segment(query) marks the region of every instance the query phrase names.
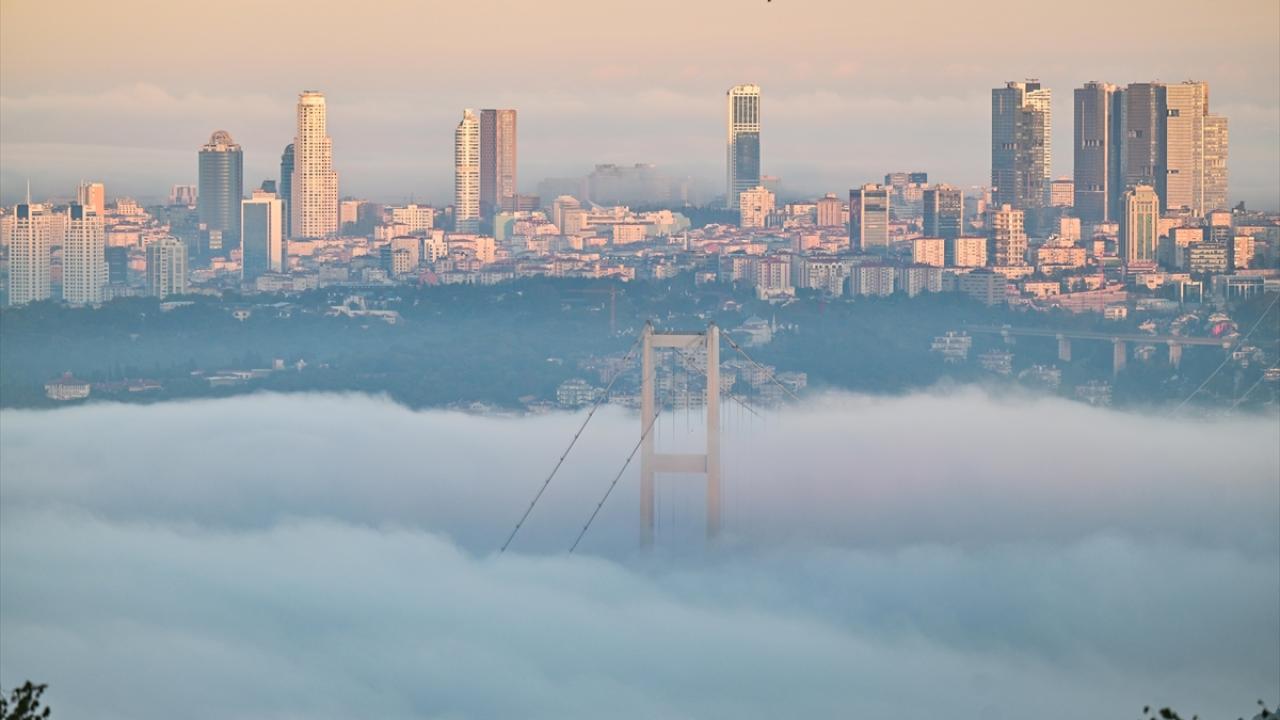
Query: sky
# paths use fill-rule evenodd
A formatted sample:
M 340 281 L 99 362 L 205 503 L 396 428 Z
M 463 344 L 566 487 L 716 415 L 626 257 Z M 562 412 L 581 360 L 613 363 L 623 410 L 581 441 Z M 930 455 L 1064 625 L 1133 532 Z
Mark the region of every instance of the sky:
M 879 3 L 720 0 L 605 3 L 583 0 L 529 3 L 503 0 L 429 4 L 397 0 L 323 5 L 297 1 L 193 3 L 0 0 L 0 199 L 12 203 L 30 178 L 36 196 L 68 196 L 81 177 L 106 181 L 108 193 L 163 198 L 172 184 L 195 182 L 196 152 L 214 130 L 225 129 L 245 148 L 246 187 L 277 176 L 280 151 L 292 140 L 295 96 L 305 88 L 326 92 L 341 194 L 390 202 L 412 198 L 444 204 L 452 197 L 452 132 L 464 107 L 513 107 L 519 110 L 520 189 L 531 193 L 543 177 L 583 175 L 596 163 L 654 162 L 675 175 L 695 176 L 709 193 L 723 191 L 724 91 L 738 82 L 763 86 L 763 163 L 791 194 L 815 195 L 878 180 L 888 171 L 927 170 L 934 179 L 965 185 L 989 183 L 990 89 L 1008 80 L 1037 77 L 1054 90 L 1054 174 L 1071 174 L 1071 90 L 1091 79 L 1115 82 L 1205 80 L 1211 84 L 1211 109 L 1231 118 L 1231 198 L 1262 208 L 1280 208 L 1280 4 L 1266 0 L 1033 3 L 1019 1 Z
M 576 554 L 565 551 L 635 441 L 639 419 L 615 407 L 602 409 L 506 554 L 496 550 L 583 416 L 573 412 L 518 418 L 412 411 L 377 396 L 304 395 L 0 412 L 0 686 L 31 677 L 47 683 L 55 716 L 129 717 L 646 718 L 902 717 L 1001 718 L 1139 717 L 1143 704 L 1167 704 L 1205 718 L 1250 716 L 1255 698 L 1280 699 L 1280 533 L 1274 417 L 1240 415 L 1211 422 L 1110 411 L 1054 398 L 965 388 L 891 397 L 832 394 L 759 418 L 725 408 L 725 539 L 713 549 L 701 543 L 700 486 L 684 477 L 659 478 L 657 549 L 636 552 L 638 491 L 631 467 Z M 701 441 L 695 418 L 666 414 L 655 430 L 662 451 L 686 450 Z

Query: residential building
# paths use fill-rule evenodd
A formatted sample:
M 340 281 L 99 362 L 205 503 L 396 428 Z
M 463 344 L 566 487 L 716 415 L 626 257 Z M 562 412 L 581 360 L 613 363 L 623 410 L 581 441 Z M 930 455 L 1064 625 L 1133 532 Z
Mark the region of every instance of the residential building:
M 77 188 L 77 203 L 81 205 L 94 210 L 100 217 L 104 215 L 106 211 L 105 188 L 104 184 L 100 182 L 81 182 Z
M 947 265 L 960 268 L 978 268 L 987 266 L 988 256 L 988 239 L 984 237 L 959 237 L 953 242 L 954 250 L 954 257 L 949 259 Z
M 155 240 L 146 246 L 146 285 L 148 294 L 162 299 L 171 295 L 185 294 L 187 289 L 187 247 L 178 239 L 171 237 L 164 237 Z
M 13 215 L 6 224 L 8 231 L 7 245 L 9 250 L 8 265 L 8 301 L 10 305 L 21 305 L 31 302 L 45 300 L 51 297 L 51 267 L 50 258 L 53 230 L 52 217 L 43 205 L 31 203 L 28 196 L 27 202 L 16 205 Z
M 1050 182 L 1050 206 L 1057 208 L 1072 208 L 1074 205 L 1074 181 L 1070 178 L 1056 178 Z
M 839 227 L 845 225 L 843 203 L 834 193 L 829 193 L 816 202 L 816 224 L 820 227 Z
M 467 108 L 455 131 L 454 157 L 455 161 L 455 185 L 454 214 L 455 230 L 460 233 L 474 233 L 479 231 L 480 211 L 480 134 L 479 121 L 473 110 Z
M 946 263 L 946 240 L 942 238 L 924 237 L 912 240 L 912 263 L 936 267 L 944 267 Z
M 766 226 L 769 217 L 775 210 L 775 198 L 773 193 L 761 186 L 757 186 L 739 193 L 740 228 L 762 228 Z
M 105 233 L 102 214 L 96 206 L 74 203 L 68 208 L 65 225 L 65 232 L 62 248 L 62 298 L 68 303 L 79 304 L 101 303 L 105 300 L 104 289 L 108 282 L 105 251 Z
M 1204 179 L 1203 183 L 1204 193 L 1203 201 L 1205 212 L 1230 208 L 1228 193 L 1228 165 L 1229 135 L 1227 118 L 1219 115 L 1209 114 L 1204 117 Z
M 1028 242 L 1024 227 L 1024 212 L 1006 203 L 992 214 L 992 241 L 990 254 L 994 266 L 1001 267 L 1027 265 L 1026 254 L 1028 247 Z

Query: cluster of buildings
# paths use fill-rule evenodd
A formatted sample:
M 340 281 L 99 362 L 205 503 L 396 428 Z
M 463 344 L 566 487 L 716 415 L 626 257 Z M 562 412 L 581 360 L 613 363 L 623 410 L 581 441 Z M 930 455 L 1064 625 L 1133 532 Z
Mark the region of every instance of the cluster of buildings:
M 1207 83 L 1088 83 L 1074 91 L 1074 177 L 1052 177 L 1052 92 L 1033 79 L 992 89 L 990 187 L 968 187 L 932 182 L 927 172 L 890 172 L 880 181 L 810 200 L 779 200 L 777 179 L 763 174 L 761 88 L 739 84 L 726 92 L 726 170 L 724 208 L 736 211 L 738 222 L 691 228 L 688 216 L 668 208 L 689 202 L 689 183 L 666 177 L 651 166 L 598 166 L 585 178 L 542 181 L 539 195 L 520 194 L 517 182 L 517 112 L 513 109 L 465 110 L 454 132 L 454 195 L 452 206 L 388 205 L 340 197 L 323 94 L 307 90 L 297 97 L 295 137 L 282 153 L 279 176 L 245 193 L 243 150 L 227 131 L 215 131 L 198 152 L 198 185 L 174 185 L 168 205 L 144 209 L 125 197 L 108 206 L 102 183 L 82 183 L 69 203 L 20 203 L 0 218 L 7 255 L 7 298 L 12 305 L 55 297 L 79 306 L 142 292 L 162 297 L 193 292 L 289 292 L 327 286 L 402 283 L 491 283 L 531 275 L 660 279 L 692 271 L 700 281 L 748 285 L 763 299 L 784 301 L 802 291 L 849 297 L 957 291 L 989 304 L 1015 302 L 1099 311 L 1125 302 L 1131 292 L 1176 285 L 1178 297 L 1251 293 L 1275 283 L 1280 227 L 1276 218 L 1227 208 L 1228 120 L 1210 112 Z

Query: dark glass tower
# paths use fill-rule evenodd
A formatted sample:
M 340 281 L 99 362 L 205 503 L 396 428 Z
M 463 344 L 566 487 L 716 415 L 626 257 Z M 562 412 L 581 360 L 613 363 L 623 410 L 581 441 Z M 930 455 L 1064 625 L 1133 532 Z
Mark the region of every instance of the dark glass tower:
M 220 130 L 213 133 L 208 143 L 199 150 L 198 194 L 197 207 L 199 222 L 211 231 L 221 231 L 225 248 L 238 245 L 240 218 L 240 204 L 243 197 L 243 154 L 240 146 L 233 141 L 229 133 Z

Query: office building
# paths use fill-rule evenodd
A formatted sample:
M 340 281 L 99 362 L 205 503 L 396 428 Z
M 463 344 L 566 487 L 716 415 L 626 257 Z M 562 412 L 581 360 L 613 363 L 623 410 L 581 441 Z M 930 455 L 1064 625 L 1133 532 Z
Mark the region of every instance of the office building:
M 455 230 L 460 233 L 474 233 L 479 231 L 480 211 L 480 132 L 479 121 L 473 110 L 467 108 L 455 131 L 455 185 L 454 214 Z
M 212 134 L 208 143 L 201 147 L 199 154 L 197 207 L 198 221 L 208 231 L 220 232 L 224 243 L 234 242 L 239 230 L 240 203 L 243 196 L 243 151 L 227 131 L 219 130 Z
M 1126 191 L 1122 197 L 1123 213 L 1120 225 L 1120 258 L 1127 265 L 1155 264 L 1160 213 L 1160 199 L 1151 185 L 1140 185 Z
M 104 253 L 108 276 L 108 283 L 123 285 L 128 283 L 129 253 L 129 248 L 124 246 L 105 247 Z
M 1165 133 L 1167 114 L 1165 85 L 1158 83 L 1135 83 L 1127 86 L 1123 92 L 1121 101 L 1123 130 L 1122 137 L 1122 169 L 1124 190 L 1139 185 L 1151 185 L 1159 196 L 1164 197 L 1166 178 Z M 1117 208 L 1118 215 L 1124 211 Z
M 28 196 L 27 202 L 16 205 L 14 213 L 7 224 L 9 256 L 8 261 L 8 301 L 10 305 L 21 305 L 31 302 L 49 299 L 51 295 L 50 255 L 53 231 L 52 218 L 43 205 L 31 203 Z
M 480 193 L 480 211 L 483 218 L 490 218 L 499 211 L 514 212 L 517 192 L 517 117 L 515 109 L 482 109 L 480 116 L 480 147 L 479 151 L 480 167 L 479 183 Z
M 1188 211 L 1197 216 L 1204 215 L 1204 121 L 1208 106 L 1208 88 L 1205 82 L 1188 82 L 1166 85 L 1166 127 L 1165 144 L 1166 176 L 1164 201 L 1165 209 L 1173 211 Z
M 185 245 L 178 239 L 171 237 L 162 237 L 148 244 L 146 248 L 146 286 L 148 294 L 162 299 L 171 295 L 180 295 L 185 293 L 187 288 L 187 254 Z
M 1017 209 L 1041 208 L 1048 204 L 1052 166 L 1051 123 L 1051 91 L 1042 87 L 1038 81 L 1031 80 L 1024 82 L 1008 82 L 1005 87 L 992 89 L 992 170 L 993 201 L 997 204 L 1008 204 Z
M 336 236 L 338 232 L 338 175 L 332 166 L 332 140 L 327 134 L 327 113 L 325 96 L 321 92 L 305 91 L 300 93 L 297 105 L 297 128 L 294 143 L 294 166 L 291 185 L 291 236 L 302 238 L 320 238 Z
M 104 288 L 108 281 L 105 252 L 105 233 L 102 214 L 95 207 L 75 203 L 68 207 L 62 251 L 62 294 L 64 301 L 74 304 L 100 303 L 104 301 Z
M 741 192 L 762 185 L 761 170 L 761 90 L 757 84 L 734 85 L 727 93 L 727 164 L 726 201 L 731 209 L 736 207 Z
M 1024 212 L 1006 203 L 992 213 L 992 239 L 990 255 L 994 267 L 1022 266 L 1027 264 L 1026 256 L 1028 241 L 1024 226 L 1025 220 Z
M 767 224 L 769 216 L 775 209 L 775 198 L 773 193 L 761 186 L 757 186 L 740 193 L 738 203 L 740 214 L 740 228 L 764 228 Z
M 254 192 L 252 197 L 242 203 L 242 228 L 241 233 L 242 281 L 251 282 L 266 273 L 280 273 L 286 270 L 285 251 L 283 229 L 283 203 L 275 194 L 259 190 Z
M 292 183 L 294 168 L 294 144 L 290 143 L 283 151 L 280 164 L 280 176 L 278 184 L 278 195 L 282 201 L 284 210 L 283 231 L 286 238 L 292 237 L 291 229 L 292 211 Z
M 1228 160 L 1229 138 L 1227 117 L 1210 114 L 1204 117 L 1204 164 L 1203 203 L 1205 213 L 1230 208 L 1228 193 Z
M 936 237 L 952 240 L 962 235 L 964 230 L 964 200 L 962 190 L 948 185 L 939 185 L 932 187 L 926 187 L 923 191 L 922 209 L 923 233 L 925 237 Z
M 198 190 L 196 185 L 176 184 L 171 187 L 169 199 L 169 205 L 192 207 L 196 206 L 198 199 Z
M 854 251 L 865 253 L 886 251 L 889 243 L 888 238 L 890 219 L 890 187 L 878 184 L 868 184 L 850 191 L 849 208 L 849 228 L 850 246 Z
M 1118 87 L 1108 83 L 1090 82 L 1074 91 L 1074 206 L 1077 216 L 1090 224 L 1116 220 L 1116 204 L 1123 189 L 1121 151 L 1123 130 L 1121 102 L 1124 96 Z

